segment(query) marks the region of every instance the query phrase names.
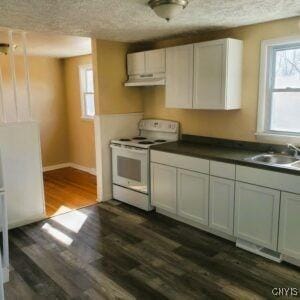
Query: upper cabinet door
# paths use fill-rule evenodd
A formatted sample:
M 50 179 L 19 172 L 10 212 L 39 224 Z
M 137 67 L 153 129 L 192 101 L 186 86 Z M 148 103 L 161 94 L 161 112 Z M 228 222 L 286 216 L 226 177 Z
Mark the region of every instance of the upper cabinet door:
M 128 75 L 136 75 L 145 74 L 145 52 L 139 52 L 135 53 L 132 53 L 127 55 L 127 65 Z
M 158 49 L 156 50 L 146 51 L 145 54 L 145 59 L 146 73 L 148 74 L 165 73 L 165 58 L 166 54 L 165 53 L 165 49 Z
M 224 90 L 223 86 L 224 82 L 223 78 L 224 74 L 223 70 L 225 69 L 224 43 L 222 41 L 215 43 L 199 43 L 194 45 L 194 99 L 193 108 L 200 109 L 220 109 L 225 106 L 224 99 Z
M 193 105 L 193 109 L 209 109 L 224 110 L 237 109 L 241 108 L 241 94 L 242 72 L 242 57 L 243 45 L 242 41 L 233 39 L 224 39 L 220 40 L 199 43 L 194 45 L 194 82 Z
M 166 50 L 166 107 L 175 108 L 192 108 L 193 104 L 193 45 L 186 45 L 182 46 L 168 48 Z
M 282 253 L 294 258 L 300 259 L 300 239 L 299 235 L 300 221 L 300 194 L 295 194 L 283 192 L 281 200 L 280 220 L 279 239 L 279 245 L 278 250 Z

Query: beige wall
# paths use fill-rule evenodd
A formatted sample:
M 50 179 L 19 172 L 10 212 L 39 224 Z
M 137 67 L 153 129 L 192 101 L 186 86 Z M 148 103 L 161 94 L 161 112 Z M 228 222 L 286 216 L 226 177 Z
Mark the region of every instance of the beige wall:
M 68 116 L 68 130 L 69 152 L 69 161 L 76 164 L 90 168 L 95 168 L 95 153 L 94 130 L 94 125 L 92 120 L 86 120 L 81 118 L 81 105 L 80 92 L 79 69 L 79 65 L 92 63 L 92 55 L 85 55 L 87 56 L 82 56 L 64 59 L 64 77 L 66 96 Z
M 38 121 L 40 125 L 42 154 L 43 166 L 53 165 L 68 162 L 68 151 L 67 128 L 67 115 L 65 99 L 63 71 L 63 65 L 61 60 L 52 58 L 38 57 L 30 57 L 30 78 L 32 101 L 32 113 L 34 120 Z
M 84 64 L 91 63 L 91 55 L 64 59 L 65 60 L 45 57 L 29 57 L 32 115 L 33 119 L 39 123 L 41 136 L 42 160 L 44 167 L 69 162 L 90 168 L 95 168 L 95 153 L 93 121 L 88 121 L 81 119 L 80 95 L 79 82 L 79 72 L 78 68 L 79 64 Z M 25 99 L 24 80 L 24 63 L 22 57 L 15 56 L 16 70 L 16 75 L 18 82 L 18 95 L 20 99 Z M 11 76 L 9 66 L 8 56 L 1 56 L 0 59 L 4 82 L 7 91 L 10 91 L 9 97 L 12 102 L 13 100 L 11 81 Z
M 158 118 L 176 120 L 180 122 L 183 133 L 190 134 L 251 141 L 255 140 L 257 110 L 258 94 L 259 72 L 260 48 L 261 40 L 300 34 L 299 27 L 300 18 L 291 18 L 282 20 L 255 25 L 242 27 L 229 30 L 222 31 L 158 42 L 148 47 L 150 48 L 159 48 L 202 41 L 230 37 L 244 40 L 243 77 L 242 102 L 242 109 L 235 111 L 216 111 L 173 109 L 168 109 L 164 107 L 164 101 L 165 89 L 162 87 L 148 88 L 143 88 L 144 109 L 145 117 L 150 118 L 154 117 Z
M 93 64 L 95 68 L 95 73 L 98 79 L 95 85 L 97 93 L 97 106 L 96 110 L 97 114 L 120 114 L 127 113 L 142 112 L 143 108 L 141 94 L 141 89 L 124 87 L 123 83 L 127 80 L 126 61 L 126 55 L 129 50 L 130 52 L 130 44 L 118 42 L 114 42 L 99 40 L 93 41 Z
M 43 166 L 47 166 L 67 162 L 68 160 L 67 120 L 67 116 L 64 89 L 63 66 L 62 61 L 58 59 L 42 57 L 29 57 L 30 72 L 31 94 L 32 116 L 34 120 L 38 122 L 40 126 L 42 155 Z M 11 76 L 8 56 L 1 56 L 1 68 L 3 76 L 5 93 L 5 100 L 13 103 L 13 98 L 11 80 Z M 24 62 L 21 56 L 15 56 L 18 100 L 27 101 L 24 82 L 25 75 L 24 70 Z

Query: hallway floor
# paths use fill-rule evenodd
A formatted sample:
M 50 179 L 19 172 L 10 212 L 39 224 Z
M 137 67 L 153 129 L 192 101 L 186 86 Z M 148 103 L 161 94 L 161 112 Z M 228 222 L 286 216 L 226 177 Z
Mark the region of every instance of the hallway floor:
M 11 281 L 5 286 L 6 300 L 17 299 L 166 299 L 279 299 L 272 296 L 272 288 L 289 287 L 300 288 L 300 269 L 285 263 L 278 264 L 235 247 L 235 244 L 186 225 L 153 212 L 145 212 L 115 201 L 109 201 L 64 214 L 33 224 L 21 227 L 10 231 L 10 245 Z
M 96 204 L 97 194 L 97 189 L 96 176 L 90 174 L 70 167 L 46 172 L 44 174 L 45 201 L 46 205 L 46 213 L 47 217 L 53 216 L 91 205 Z

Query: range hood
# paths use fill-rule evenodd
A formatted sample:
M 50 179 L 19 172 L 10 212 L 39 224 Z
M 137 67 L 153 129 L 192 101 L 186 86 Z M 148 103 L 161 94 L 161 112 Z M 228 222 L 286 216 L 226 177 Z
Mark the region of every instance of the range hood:
M 130 87 L 143 86 L 152 86 L 165 85 L 165 79 L 164 74 L 147 74 L 145 75 L 137 75 L 129 76 L 129 77 L 128 81 L 123 84 L 126 86 Z

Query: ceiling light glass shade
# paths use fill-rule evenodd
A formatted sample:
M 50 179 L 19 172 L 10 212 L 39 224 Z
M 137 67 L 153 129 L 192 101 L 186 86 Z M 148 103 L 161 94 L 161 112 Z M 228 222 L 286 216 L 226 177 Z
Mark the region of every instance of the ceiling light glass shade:
M 0 43 L 0 54 L 4 54 L 7 55 L 9 50 L 9 44 L 4 43 Z
M 187 0 L 152 0 L 147 4 L 153 9 L 157 16 L 167 20 L 168 21 L 176 16 L 182 12 L 186 6 L 187 6 L 188 2 Z

